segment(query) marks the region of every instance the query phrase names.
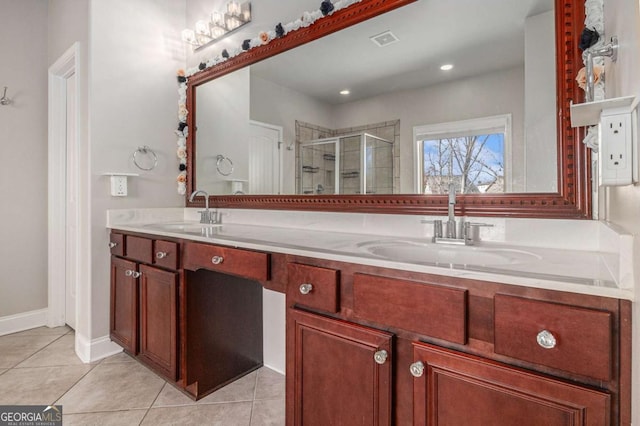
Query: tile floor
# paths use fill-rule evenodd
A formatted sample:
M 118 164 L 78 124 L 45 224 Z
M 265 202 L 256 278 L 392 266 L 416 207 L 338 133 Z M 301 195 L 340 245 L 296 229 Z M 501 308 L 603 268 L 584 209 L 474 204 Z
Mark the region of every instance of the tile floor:
M 284 425 L 284 376 L 267 368 L 263 368 L 244 377 L 199 401 L 194 402 L 154 373 L 124 353 L 118 354 L 93 364 L 84 364 L 75 356 L 73 330 L 66 327 L 52 328 L 43 327 L 0 337 L 0 405 L 63 404 L 63 425 L 207 425 L 232 426 Z

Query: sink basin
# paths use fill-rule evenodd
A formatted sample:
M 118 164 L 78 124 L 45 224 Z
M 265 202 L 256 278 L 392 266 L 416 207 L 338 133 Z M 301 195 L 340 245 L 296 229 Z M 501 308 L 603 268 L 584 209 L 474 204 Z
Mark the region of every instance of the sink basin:
M 541 257 L 536 254 L 521 250 L 505 248 L 491 248 L 475 246 L 447 245 L 398 240 L 392 241 L 374 241 L 362 243 L 358 246 L 374 256 L 388 260 L 419 264 L 440 265 L 457 265 L 490 266 L 511 265 L 525 263 L 541 259 Z
M 207 224 L 196 222 L 175 222 L 173 223 L 159 223 L 147 225 L 147 227 L 170 232 L 177 232 L 201 235 L 208 235 L 214 233 L 224 225 L 220 224 Z

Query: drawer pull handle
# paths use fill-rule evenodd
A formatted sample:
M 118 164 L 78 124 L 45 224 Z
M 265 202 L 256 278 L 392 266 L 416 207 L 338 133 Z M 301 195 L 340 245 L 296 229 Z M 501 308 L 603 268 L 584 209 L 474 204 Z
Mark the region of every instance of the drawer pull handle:
M 410 365 L 410 372 L 414 377 L 418 378 L 423 376 L 425 367 L 423 363 L 420 361 L 418 361 Z
M 134 271 L 130 270 L 126 270 L 125 272 L 125 276 L 130 277 L 133 275 Z
M 224 259 L 222 256 L 213 256 L 211 260 L 211 261 L 214 265 L 218 265 L 222 263 L 223 263 Z
M 374 358 L 375 362 L 380 365 L 384 364 L 387 360 L 388 354 L 386 350 L 380 350 L 376 352 L 375 351 Z
M 118 244 L 115 242 L 109 242 L 108 247 L 110 248 L 108 249 L 112 249 L 115 248 Z
M 549 349 L 553 349 L 556 345 L 557 342 L 555 337 L 552 333 L 547 330 L 543 330 L 538 333 L 537 338 L 537 342 L 542 348 Z
M 162 259 L 167 257 L 168 255 L 168 253 L 164 252 L 157 252 L 156 254 L 156 258 L 158 259 Z
M 299 290 L 301 294 L 306 295 L 310 293 L 313 289 L 313 285 L 309 283 L 304 283 L 300 285 Z

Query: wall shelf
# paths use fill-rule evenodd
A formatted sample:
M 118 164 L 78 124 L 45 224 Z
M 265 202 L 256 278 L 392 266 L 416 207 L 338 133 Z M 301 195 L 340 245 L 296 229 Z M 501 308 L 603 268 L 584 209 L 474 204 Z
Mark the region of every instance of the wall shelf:
M 570 107 L 571 127 L 579 127 L 595 125 L 599 123 L 601 112 L 608 109 L 629 108 L 629 111 L 633 111 L 637 105 L 638 101 L 635 96 L 627 96 L 625 97 L 613 98 L 600 101 L 576 104 L 571 103 Z

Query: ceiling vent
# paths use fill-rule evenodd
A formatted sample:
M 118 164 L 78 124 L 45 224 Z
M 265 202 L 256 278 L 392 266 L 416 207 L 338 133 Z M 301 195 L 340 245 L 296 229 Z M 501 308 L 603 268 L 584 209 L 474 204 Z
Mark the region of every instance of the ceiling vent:
M 378 46 L 383 47 L 394 43 L 400 41 L 391 31 L 387 31 L 370 37 L 370 40 Z

